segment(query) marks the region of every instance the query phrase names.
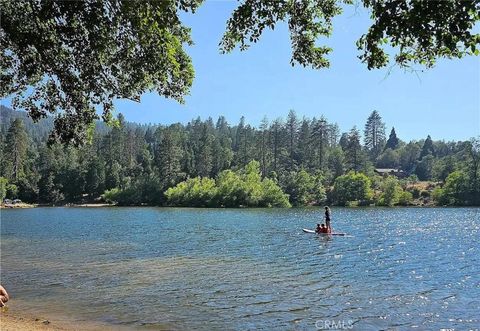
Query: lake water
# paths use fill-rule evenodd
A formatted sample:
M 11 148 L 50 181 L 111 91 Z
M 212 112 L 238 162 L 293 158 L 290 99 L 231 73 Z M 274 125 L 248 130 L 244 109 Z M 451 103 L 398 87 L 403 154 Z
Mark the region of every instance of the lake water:
M 443 328 L 462 330 L 480 329 L 480 208 L 333 209 L 332 224 L 334 228 L 354 236 L 327 238 L 301 232 L 303 228 L 312 228 L 323 215 L 322 209 L 226 209 L 98 208 L 36 208 L 29 210 L 1 210 L 1 282 L 10 292 L 13 304 L 27 312 L 44 316 L 66 316 L 73 321 L 93 321 L 138 329 L 223 330 L 273 329 L 284 330 L 325 329 L 333 327 L 357 330 L 403 329 L 436 330 Z

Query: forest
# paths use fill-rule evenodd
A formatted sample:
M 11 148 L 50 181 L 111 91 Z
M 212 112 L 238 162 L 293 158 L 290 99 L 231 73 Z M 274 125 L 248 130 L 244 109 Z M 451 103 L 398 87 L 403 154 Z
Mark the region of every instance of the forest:
M 90 129 L 88 142 L 80 146 L 49 141 L 48 137 L 53 127 L 53 117 L 48 117 L 35 124 L 25 113 L 0 106 L 0 199 L 18 199 L 30 203 L 52 205 L 104 202 L 120 205 L 188 206 L 193 207 L 281 207 L 331 204 L 343 206 L 448 205 L 480 205 L 480 141 L 475 137 L 466 141 L 453 141 L 433 140 L 427 133 L 425 139 L 407 142 L 398 137 L 394 127 L 387 131 L 379 111 L 373 111 L 360 128 L 354 127 L 347 132 L 341 132 L 338 125 L 321 115 L 317 118 L 300 118 L 291 109 L 285 119 L 279 118 L 270 121 L 265 117 L 257 127 L 248 124 L 243 116 L 236 124 L 228 123 L 225 117 L 192 120 L 186 124 L 158 125 L 142 125 L 125 121 L 121 113 L 110 126 L 98 121 Z

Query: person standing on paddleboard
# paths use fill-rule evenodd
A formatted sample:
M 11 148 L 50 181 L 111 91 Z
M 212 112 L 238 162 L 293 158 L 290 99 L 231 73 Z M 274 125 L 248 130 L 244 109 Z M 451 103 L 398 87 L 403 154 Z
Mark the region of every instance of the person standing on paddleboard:
M 328 233 L 330 233 L 332 232 L 331 225 L 331 212 L 329 207 L 327 205 L 325 208 L 325 222 Z

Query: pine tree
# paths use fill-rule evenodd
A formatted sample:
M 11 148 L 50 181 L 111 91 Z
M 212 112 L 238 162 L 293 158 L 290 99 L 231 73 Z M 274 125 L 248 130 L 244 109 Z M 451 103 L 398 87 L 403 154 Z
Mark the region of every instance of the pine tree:
M 267 176 L 269 147 L 268 149 L 269 139 L 269 135 L 268 128 L 269 124 L 266 115 L 262 120 L 260 124 L 258 137 L 257 142 L 258 149 L 259 155 L 260 165 L 262 176 L 263 178 Z
M 181 160 L 182 154 L 180 132 L 178 124 L 163 128 L 158 128 L 156 134 L 159 139 L 158 148 L 155 157 L 155 162 L 159 172 L 159 176 L 162 180 L 165 186 L 174 185 L 181 176 Z
M 424 157 L 428 155 L 432 155 L 435 156 L 435 150 L 433 144 L 433 142 L 430 136 L 431 135 L 428 135 L 423 145 L 421 153 L 419 158 L 420 160 Z
M 382 121 L 382 119 L 378 112 L 375 109 L 368 118 L 365 126 L 364 133 L 364 145 L 367 150 L 370 154 L 372 160 L 375 160 L 381 152 L 384 146 L 385 142 L 385 125 Z
M 280 158 L 282 151 L 282 123 L 281 119 L 277 119 L 271 124 L 270 128 L 271 134 L 271 144 L 273 163 L 273 168 L 272 170 L 276 173 L 278 173 L 280 162 Z
M 350 131 L 348 135 L 348 141 L 346 146 L 345 155 L 347 166 L 349 170 L 353 170 L 356 172 L 359 170 L 361 163 L 362 156 L 361 155 L 360 133 L 355 125 Z
M 311 142 L 310 121 L 304 117 L 300 126 L 298 142 L 298 166 L 301 168 L 309 168 L 311 161 L 311 155 L 312 147 Z
M 385 150 L 389 148 L 393 150 L 394 150 L 398 147 L 399 143 L 399 139 L 397 137 L 394 126 L 392 129 L 388 139 L 385 145 L 384 150 Z
M 294 110 L 290 110 L 287 117 L 286 128 L 288 136 L 289 163 L 290 170 L 294 170 L 296 155 L 296 147 L 298 135 L 298 119 Z
M 324 168 L 324 164 L 327 159 L 327 148 L 329 144 L 329 126 L 326 119 L 323 115 L 320 120 L 312 122 L 312 130 L 311 134 L 312 140 L 312 145 L 316 146 L 315 151 L 316 159 L 314 164 L 315 168 L 322 169 Z
M 6 174 L 8 179 L 14 180 L 18 180 L 24 173 L 24 166 L 26 159 L 28 139 L 22 119 L 16 118 L 11 124 L 7 132 L 5 143 L 5 152 Z

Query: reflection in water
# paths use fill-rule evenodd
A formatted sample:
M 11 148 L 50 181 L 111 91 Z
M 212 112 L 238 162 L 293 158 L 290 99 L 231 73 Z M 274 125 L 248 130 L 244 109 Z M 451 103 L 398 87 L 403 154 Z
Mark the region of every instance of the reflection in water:
M 48 316 L 68 315 L 71 320 L 91 320 L 134 328 L 175 329 L 251 329 L 255 328 L 314 329 L 318 320 L 350 321 L 358 329 L 382 329 L 400 327 L 417 327 L 421 329 L 455 328 L 460 329 L 476 328 L 480 324 L 479 233 L 480 209 L 334 209 L 334 227 L 355 236 L 331 238 L 302 233 L 301 228 L 313 226 L 322 215 L 322 209 L 260 210 L 227 210 L 128 208 L 85 209 L 81 208 L 38 208 L 30 210 L 2 211 L 1 233 L 2 281 L 14 295 L 17 307 L 27 311 Z

